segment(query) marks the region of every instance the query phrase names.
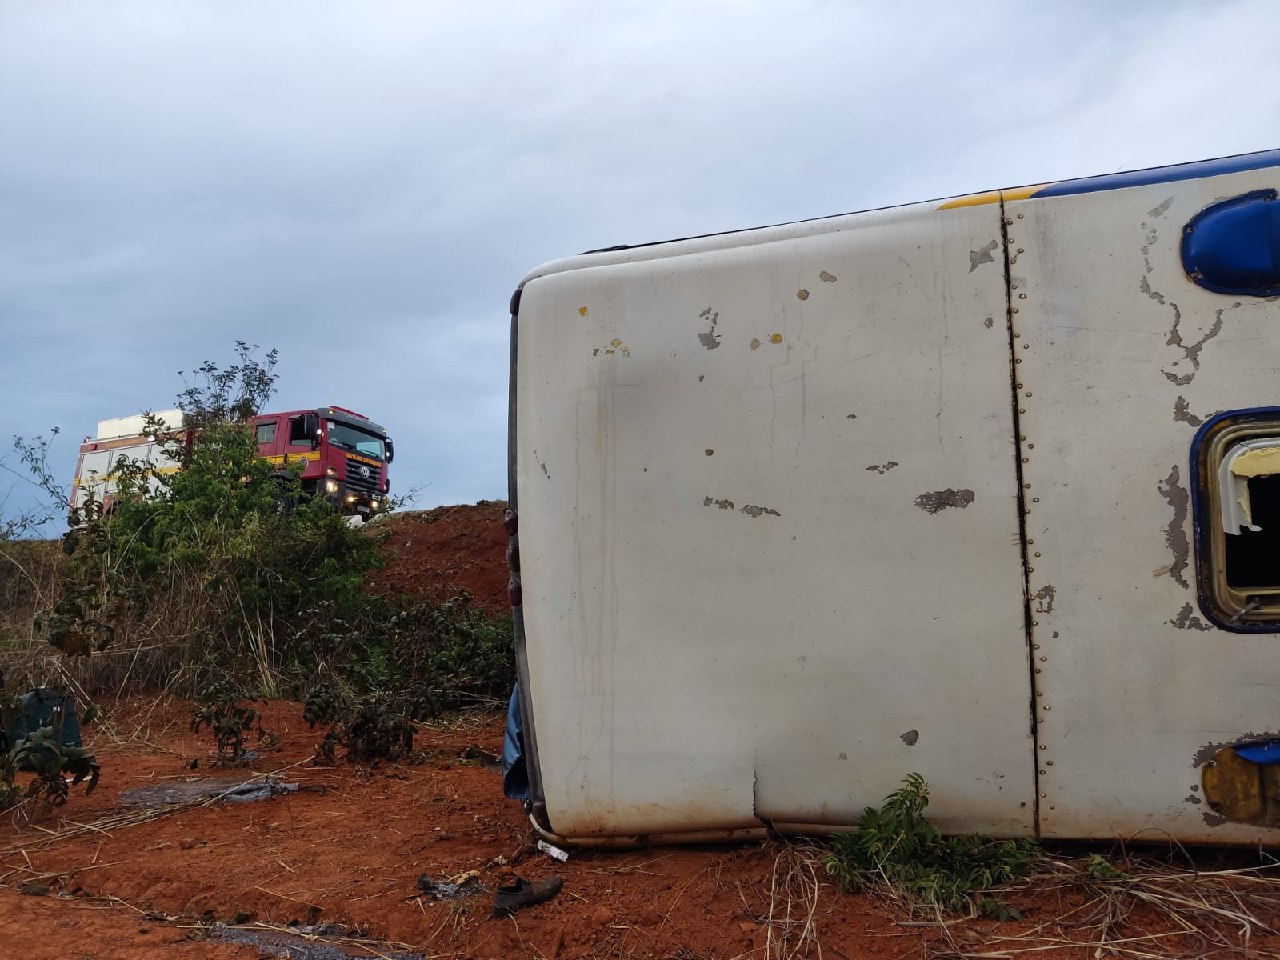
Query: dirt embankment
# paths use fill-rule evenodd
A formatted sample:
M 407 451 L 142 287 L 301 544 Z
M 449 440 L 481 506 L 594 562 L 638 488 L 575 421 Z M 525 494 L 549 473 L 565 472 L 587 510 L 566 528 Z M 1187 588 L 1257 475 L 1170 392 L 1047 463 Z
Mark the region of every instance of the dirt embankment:
M 509 612 L 507 592 L 508 574 L 506 560 L 507 536 L 503 525 L 504 501 L 482 501 L 474 505 L 443 506 L 430 510 L 394 514 L 380 520 L 370 528 L 371 535 L 384 536 L 383 550 L 384 566 L 369 575 L 368 581 L 374 589 L 430 600 L 444 599 L 458 588 L 466 589 L 480 607 L 493 614 Z

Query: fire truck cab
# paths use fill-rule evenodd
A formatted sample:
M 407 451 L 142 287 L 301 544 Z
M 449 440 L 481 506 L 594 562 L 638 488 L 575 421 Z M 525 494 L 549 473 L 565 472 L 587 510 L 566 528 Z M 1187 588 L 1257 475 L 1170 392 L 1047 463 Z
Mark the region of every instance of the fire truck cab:
M 389 489 L 387 467 L 394 458 L 394 445 L 382 427 L 360 414 L 342 407 L 329 406 L 315 409 L 263 414 L 254 418 L 260 456 L 284 469 L 302 464 L 301 482 L 304 493 L 325 497 L 335 504 L 341 512 L 359 515 L 365 522 L 384 509 Z

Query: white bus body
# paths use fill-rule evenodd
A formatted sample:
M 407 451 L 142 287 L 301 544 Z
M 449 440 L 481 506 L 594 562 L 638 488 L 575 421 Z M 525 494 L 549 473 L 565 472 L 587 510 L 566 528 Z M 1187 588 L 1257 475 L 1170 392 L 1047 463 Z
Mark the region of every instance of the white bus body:
M 931 817 L 944 831 L 1065 838 L 1131 837 L 1244 843 L 1280 841 L 1280 780 L 1266 753 L 1280 722 L 1280 564 L 1238 559 L 1237 544 L 1267 537 L 1269 437 L 1279 438 L 1280 333 L 1267 256 L 1280 275 L 1280 226 L 1270 235 L 1280 151 L 588 254 L 551 263 L 529 274 L 513 302 L 512 505 L 519 518 L 514 576 L 524 731 L 535 803 L 547 829 L 569 840 L 633 837 L 688 839 L 844 829 L 915 770 L 932 786 Z M 1252 490 L 1254 527 L 1233 533 L 1206 512 L 1237 501 Z M 1237 468 L 1245 441 L 1262 450 Z

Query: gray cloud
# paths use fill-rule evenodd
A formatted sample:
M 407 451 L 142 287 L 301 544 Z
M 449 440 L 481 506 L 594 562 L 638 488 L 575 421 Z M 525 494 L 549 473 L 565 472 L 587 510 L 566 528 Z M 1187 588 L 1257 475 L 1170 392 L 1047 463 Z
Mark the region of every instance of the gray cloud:
M 424 485 L 424 505 L 504 495 L 508 294 L 538 262 L 593 247 L 769 223 L 977 190 L 1272 147 L 1280 77 L 1264 28 L 1271 8 L 1264 2 L 1190 3 L 924 4 L 709 2 L 513 4 L 142 2 L 34 4 L 0 0 L 0 331 L 1 435 L 34 433 L 56 423 L 76 440 L 101 418 L 170 405 L 181 384 L 175 371 L 228 356 L 235 338 L 281 349 L 281 407 L 342 403 L 387 424 L 397 439 L 396 487 Z M 75 444 L 59 444 L 56 465 L 70 480 Z

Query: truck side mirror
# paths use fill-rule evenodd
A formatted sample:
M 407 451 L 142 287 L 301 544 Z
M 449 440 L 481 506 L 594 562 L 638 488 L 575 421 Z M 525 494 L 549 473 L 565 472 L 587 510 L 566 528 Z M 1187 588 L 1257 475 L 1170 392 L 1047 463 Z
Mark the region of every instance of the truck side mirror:
M 311 446 L 313 450 L 319 448 L 321 437 L 321 428 L 318 415 L 314 413 L 308 413 L 304 415 L 304 430 L 306 434 L 310 439 Z
M 388 464 L 392 463 L 394 459 L 394 442 L 388 437 L 385 442 L 386 454 L 386 460 Z

